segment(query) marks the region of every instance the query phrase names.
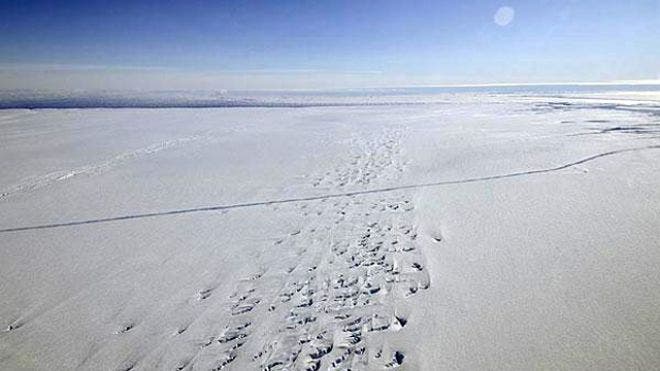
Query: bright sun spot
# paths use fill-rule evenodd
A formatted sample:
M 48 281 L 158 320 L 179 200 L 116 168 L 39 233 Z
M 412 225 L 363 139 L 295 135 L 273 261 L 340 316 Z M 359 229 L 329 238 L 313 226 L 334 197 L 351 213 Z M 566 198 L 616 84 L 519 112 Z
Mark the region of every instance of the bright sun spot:
M 493 19 L 496 24 L 500 26 L 505 26 L 512 22 L 515 16 L 515 12 L 513 8 L 507 6 L 503 6 L 498 9 L 494 15 Z

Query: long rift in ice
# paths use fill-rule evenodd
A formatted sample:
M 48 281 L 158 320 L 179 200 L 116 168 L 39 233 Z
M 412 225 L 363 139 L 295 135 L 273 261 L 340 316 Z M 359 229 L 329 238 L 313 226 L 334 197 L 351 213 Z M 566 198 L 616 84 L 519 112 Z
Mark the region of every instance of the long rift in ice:
M 481 182 L 546 173 L 563 170 L 601 158 L 631 152 L 660 149 L 660 145 L 645 146 L 604 152 L 558 166 L 517 172 L 480 177 L 413 184 L 357 191 L 302 197 L 241 203 L 164 211 L 85 220 L 0 229 L 0 233 L 5 233 L 75 226 L 154 217 L 201 212 L 217 211 L 251 207 L 320 200 L 390 192 L 402 190 L 413 189 L 459 184 Z

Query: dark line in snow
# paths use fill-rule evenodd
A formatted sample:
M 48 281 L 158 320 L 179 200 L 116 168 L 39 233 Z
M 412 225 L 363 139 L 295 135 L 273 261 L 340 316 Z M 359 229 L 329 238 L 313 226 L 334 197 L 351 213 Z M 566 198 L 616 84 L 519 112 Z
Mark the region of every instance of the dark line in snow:
M 201 212 L 217 211 L 259 206 L 318 200 L 388 192 L 400 190 L 425 188 L 439 186 L 480 182 L 559 171 L 601 158 L 618 154 L 653 149 L 660 149 L 660 145 L 649 146 L 617 150 L 601 153 L 556 167 L 517 172 L 483 177 L 415 184 L 341 193 L 329 194 L 324 195 L 244 203 L 173 210 L 139 214 L 135 214 L 113 217 L 76 221 L 31 226 L 0 229 L 0 233 L 4 233 L 74 226 L 154 217 Z

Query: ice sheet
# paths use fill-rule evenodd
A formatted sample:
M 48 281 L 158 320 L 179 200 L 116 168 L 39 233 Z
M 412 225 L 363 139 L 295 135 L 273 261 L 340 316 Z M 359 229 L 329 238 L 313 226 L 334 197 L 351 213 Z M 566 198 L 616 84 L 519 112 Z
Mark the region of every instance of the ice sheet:
M 0 343 L 0 369 L 346 369 L 604 369 L 651 369 L 660 366 L 660 270 L 660 122 L 655 101 L 622 102 L 616 95 L 595 102 L 582 96 L 542 96 L 475 94 L 447 94 L 416 103 L 412 96 L 403 104 L 364 105 L 351 96 L 349 105 L 221 108 L 0 110 Z

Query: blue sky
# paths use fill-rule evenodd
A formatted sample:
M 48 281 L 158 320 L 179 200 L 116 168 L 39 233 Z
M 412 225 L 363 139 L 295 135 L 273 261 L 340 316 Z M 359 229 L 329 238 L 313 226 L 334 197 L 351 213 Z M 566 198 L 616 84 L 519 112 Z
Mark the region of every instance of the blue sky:
M 4 1 L 0 3 L 0 83 L 8 87 L 135 88 L 217 88 L 221 89 L 345 87 L 540 82 L 637 80 L 660 78 L 660 0 L 620 1 L 609 0 L 447 1 L 256 1 Z M 493 17 L 503 6 L 514 14 L 507 24 L 497 24 Z

